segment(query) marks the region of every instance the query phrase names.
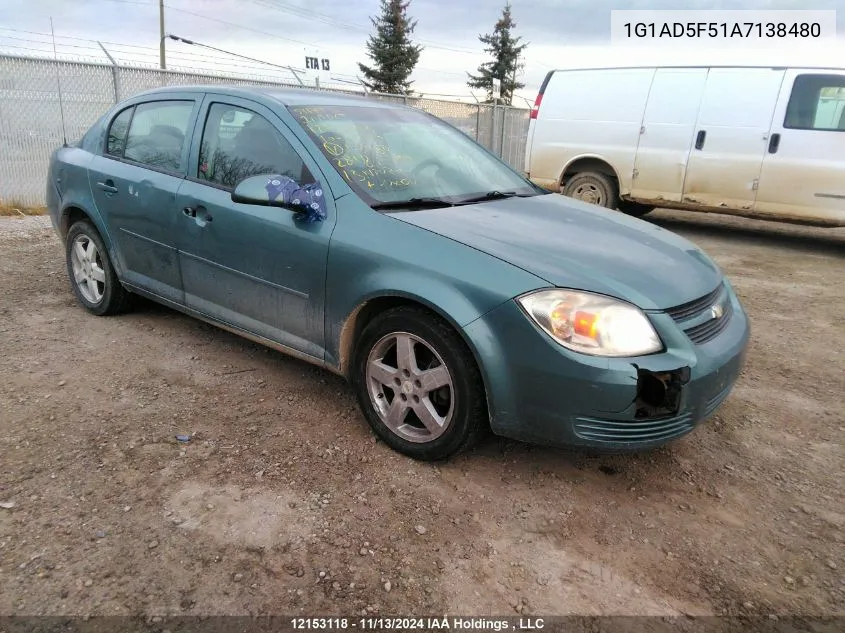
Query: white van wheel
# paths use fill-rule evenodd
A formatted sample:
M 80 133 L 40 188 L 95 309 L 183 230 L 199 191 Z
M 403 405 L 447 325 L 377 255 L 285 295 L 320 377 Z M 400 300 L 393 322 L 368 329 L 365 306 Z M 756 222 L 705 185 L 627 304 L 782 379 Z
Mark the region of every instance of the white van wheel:
M 575 175 L 566 182 L 562 194 L 592 204 L 615 210 L 618 204 L 618 188 L 611 178 L 601 173 L 595 172 L 583 172 Z

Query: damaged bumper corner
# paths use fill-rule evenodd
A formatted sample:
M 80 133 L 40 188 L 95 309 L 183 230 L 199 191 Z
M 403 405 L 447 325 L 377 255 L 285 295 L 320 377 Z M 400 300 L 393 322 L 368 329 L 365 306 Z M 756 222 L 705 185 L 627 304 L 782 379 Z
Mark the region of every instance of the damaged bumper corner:
M 635 402 L 635 419 L 641 419 L 658 418 L 675 415 L 679 412 L 683 387 L 690 381 L 691 372 L 689 367 L 683 367 L 677 370 L 658 372 L 637 368 L 637 388 Z
M 748 321 L 737 300 L 733 317 L 727 328 L 711 341 L 703 345 L 695 345 L 668 317 L 653 316 L 653 321 L 667 348 L 661 353 L 630 359 L 594 357 L 569 352 L 540 333 L 518 310 L 504 305 L 467 326 L 465 330 L 481 362 L 487 391 L 492 430 L 497 434 L 519 440 L 549 445 L 576 446 L 612 450 L 640 450 L 657 446 L 685 435 L 711 416 L 728 396 L 743 366 L 749 335 Z

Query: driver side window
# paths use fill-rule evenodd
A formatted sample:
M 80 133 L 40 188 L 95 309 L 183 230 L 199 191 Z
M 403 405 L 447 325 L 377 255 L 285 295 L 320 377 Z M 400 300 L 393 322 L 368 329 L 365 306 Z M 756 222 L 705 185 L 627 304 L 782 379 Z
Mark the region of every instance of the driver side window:
M 200 180 L 208 182 L 230 190 L 246 178 L 259 175 L 284 175 L 301 185 L 313 183 L 314 179 L 300 157 L 291 145 L 265 117 L 246 109 L 222 103 L 213 103 L 209 109 L 204 128 L 196 177 Z

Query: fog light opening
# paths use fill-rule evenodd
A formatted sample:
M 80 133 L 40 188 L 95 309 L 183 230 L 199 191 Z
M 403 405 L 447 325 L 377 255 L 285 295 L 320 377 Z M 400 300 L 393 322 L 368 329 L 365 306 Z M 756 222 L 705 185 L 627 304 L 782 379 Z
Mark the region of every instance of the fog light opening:
M 684 376 L 687 372 L 680 370 L 657 373 L 638 368 L 637 395 L 635 403 L 636 407 L 635 417 L 638 419 L 659 418 L 676 415 L 679 409 L 681 390 Z

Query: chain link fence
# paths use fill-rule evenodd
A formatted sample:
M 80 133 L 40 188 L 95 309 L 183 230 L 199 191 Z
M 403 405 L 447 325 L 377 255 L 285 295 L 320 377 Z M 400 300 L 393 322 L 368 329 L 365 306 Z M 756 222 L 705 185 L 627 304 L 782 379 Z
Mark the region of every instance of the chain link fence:
M 197 84 L 254 85 L 300 88 L 304 87 L 255 76 L 229 76 L 103 64 L 0 55 L 0 200 L 28 206 L 41 206 L 44 202 L 46 170 L 51 152 L 63 142 L 63 122 L 69 142 L 79 139 L 98 118 L 115 103 L 151 88 Z M 423 110 L 444 120 L 479 142 L 518 170 L 522 170 L 529 120 L 529 109 L 413 97 L 368 93 L 369 98 L 393 101 Z M 362 95 L 361 92 L 333 88 L 329 91 Z M 61 108 L 59 96 L 59 85 L 61 89 Z

